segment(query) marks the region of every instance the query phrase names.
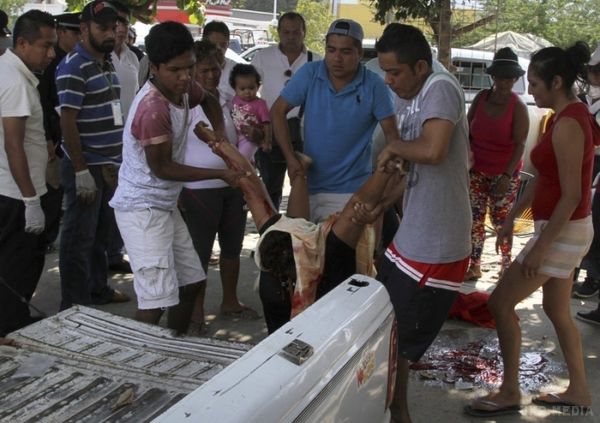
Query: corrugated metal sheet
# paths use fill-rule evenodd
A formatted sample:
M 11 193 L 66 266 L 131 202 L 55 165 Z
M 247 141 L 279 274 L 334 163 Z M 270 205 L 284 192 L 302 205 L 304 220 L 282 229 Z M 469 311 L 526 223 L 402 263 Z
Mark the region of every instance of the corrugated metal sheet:
M 10 335 L 20 344 L 19 350 L 12 347 L 0 347 L 0 422 L 141 422 L 151 420 L 234 361 L 250 349 L 250 345 L 212 339 L 174 336 L 170 330 L 149 325 L 82 306 L 71 308 Z M 132 393 L 134 398 L 130 403 L 127 399 Z

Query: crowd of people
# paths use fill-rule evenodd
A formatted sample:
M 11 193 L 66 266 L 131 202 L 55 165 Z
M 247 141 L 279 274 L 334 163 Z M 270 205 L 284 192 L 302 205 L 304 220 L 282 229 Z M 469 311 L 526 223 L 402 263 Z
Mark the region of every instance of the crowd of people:
M 248 209 L 260 234 L 254 257 L 260 272 L 259 294 L 268 331 L 272 333 L 355 272 L 375 276 L 388 290 L 398 323 L 395 392 L 391 407 L 393 422 L 409 422 L 408 385 L 409 364 L 420 359 L 437 336 L 464 281 L 480 278 L 485 216 L 489 207 L 501 256 L 501 278 L 488 303 L 496 321 L 504 365 L 504 379 L 498 391 L 475 400 L 464 409 L 469 415 L 485 417 L 519 412 L 521 405 L 518 377 L 521 333 L 514 307 L 539 287 L 543 287 L 544 309 L 556 329 L 571 381 L 565 392 L 535 397 L 535 404 L 590 407 L 581 343 L 569 306 L 574 271 L 584 256 L 589 279 L 596 280 L 593 235 L 591 190 L 595 148 L 600 142 L 600 129 L 588 107 L 575 96 L 575 84 L 594 83 L 595 64 L 584 42 L 565 49 L 551 46 L 533 54 L 528 72 L 529 89 L 537 105 L 555 111 L 531 155 L 536 174 L 517 201 L 519 174 L 529 124 L 526 107 L 511 90 L 515 81 L 525 73 L 511 49 L 498 50 L 488 70 L 494 86 L 478 94 L 468 112 L 458 80 L 434 62 L 429 44 L 419 28 L 399 23 L 390 23 L 376 43 L 380 76 L 361 65 L 363 28 L 350 19 L 335 19 L 326 33 L 324 59 L 304 46 L 306 24 L 302 15 L 291 11 L 280 16 L 277 27 L 280 43 L 257 52 L 251 65 L 235 64 L 225 57 L 230 35 L 226 23 L 215 21 L 205 25 L 201 40 L 195 41 L 185 25 L 169 21 L 153 26 L 145 40 L 145 54 L 131 48 L 130 10 L 117 0 L 93 0 L 80 12 L 55 16 L 34 9 L 19 16 L 12 32 L 12 44 L 0 57 L 0 107 L 3 147 L 0 151 L 0 337 L 34 321 L 27 307 L 44 267 L 44 253 L 60 232 L 59 264 L 63 310 L 75 304 L 101 304 L 131 300 L 106 282 L 109 269 L 132 272 L 139 321 L 157 325 L 166 310 L 168 327 L 185 334 L 192 323 L 203 327 L 208 264 L 218 234 L 223 314 L 254 319 L 259 313 L 240 302 L 237 293 L 242 245 Z M 531 205 L 536 232 L 514 261 L 511 257 L 513 221 Z M 286 168 L 292 185 L 286 214 L 279 212 Z M 372 137 L 379 124 L 387 142 L 374 159 Z M 582 316 L 593 322 L 596 311 Z

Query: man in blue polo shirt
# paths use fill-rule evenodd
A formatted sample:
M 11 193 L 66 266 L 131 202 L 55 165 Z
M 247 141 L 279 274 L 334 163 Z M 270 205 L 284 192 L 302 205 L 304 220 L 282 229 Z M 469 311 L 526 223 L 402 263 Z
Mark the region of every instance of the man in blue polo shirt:
M 398 138 L 391 96 L 382 79 L 361 65 L 363 29 L 357 22 L 346 19 L 338 19 L 331 24 L 326 37 L 326 50 L 324 60 L 305 64 L 289 81 L 271 108 L 271 117 L 275 138 L 280 146 L 286 160 L 290 174 L 301 171 L 301 167 L 293 153 L 286 118 L 287 112 L 296 106 L 304 104 L 304 133 L 305 143 L 304 152 L 314 160 L 307 174 L 310 197 L 311 219 L 316 222 L 323 220 L 333 213 L 342 210 L 349 198 L 372 174 L 371 149 L 372 134 L 379 121 L 387 140 Z
M 345 205 L 372 174 L 372 136 L 378 121 L 388 141 L 399 138 L 397 130 L 391 94 L 381 78 L 361 65 L 363 29 L 357 22 L 345 18 L 332 22 L 326 37 L 325 60 L 306 63 L 293 75 L 271 107 L 271 119 L 275 139 L 279 145 L 287 163 L 289 175 L 295 176 L 304 172 L 293 151 L 286 115 L 294 107 L 304 105 L 304 153 L 312 158 L 313 162 L 307 172 L 311 221 L 317 223 L 322 222 L 332 214 L 343 210 Z M 286 284 L 276 280 L 267 272 L 261 272 L 259 290 L 265 318 L 271 333 L 289 320 L 291 306 Z
M 62 163 L 61 178 L 65 190 L 66 205 L 61 236 L 59 262 L 62 293 L 61 309 L 69 308 L 73 304 L 100 304 L 130 300 L 126 295 L 109 287 L 107 283 L 107 272 L 106 249 L 109 227 L 107 218 L 110 211 L 108 202 L 116 184 L 116 167 L 121 163 L 123 124 L 123 116 L 119 99 L 120 85 L 109 57 L 115 45 L 115 32 L 118 16 L 116 8 L 107 1 L 95 0 L 84 7 L 81 16 L 82 41 L 57 65 L 56 82 L 60 111 L 60 119 L 65 157 Z

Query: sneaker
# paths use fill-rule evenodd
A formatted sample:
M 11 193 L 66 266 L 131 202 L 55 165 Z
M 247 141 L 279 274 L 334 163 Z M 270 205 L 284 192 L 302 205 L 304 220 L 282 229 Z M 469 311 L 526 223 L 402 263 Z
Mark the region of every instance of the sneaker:
M 580 298 L 588 298 L 594 296 L 598 294 L 600 290 L 600 281 L 594 278 L 586 277 L 583 283 L 576 285 L 573 292 L 573 296 Z
M 129 274 L 133 273 L 132 270 L 131 266 L 129 262 L 123 259 L 119 261 L 108 265 L 108 269 L 113 272 L 118 273 L 129 273 Z
M 592 324 L 599 325 L 600 325 L 600 309 L 598 309 L 588 312 L 577 312 L 576 317 L 579 320 L 587 322 Z

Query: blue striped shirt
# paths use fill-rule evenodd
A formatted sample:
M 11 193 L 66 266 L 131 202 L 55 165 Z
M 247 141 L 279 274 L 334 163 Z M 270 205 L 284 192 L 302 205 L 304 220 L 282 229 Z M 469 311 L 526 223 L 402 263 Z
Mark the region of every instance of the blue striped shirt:
M 59 64 L 56 71 L 56 83 L 60 108 L 66 107 L 79 110 L 77 117 L 77 123 L 84 157 L 88 165 L 113 164 L 121 163 L 122 149 L 123 126 L 115 126 L 113 116 L 111 104 L 115 100 L 119 101 L 120 91 L 120 85 L 112 63 L 108 60 L 100 63 L 79 43 L 71 53 L 67 54 Z M 63 151 L 68 155 L 63 143 Z

